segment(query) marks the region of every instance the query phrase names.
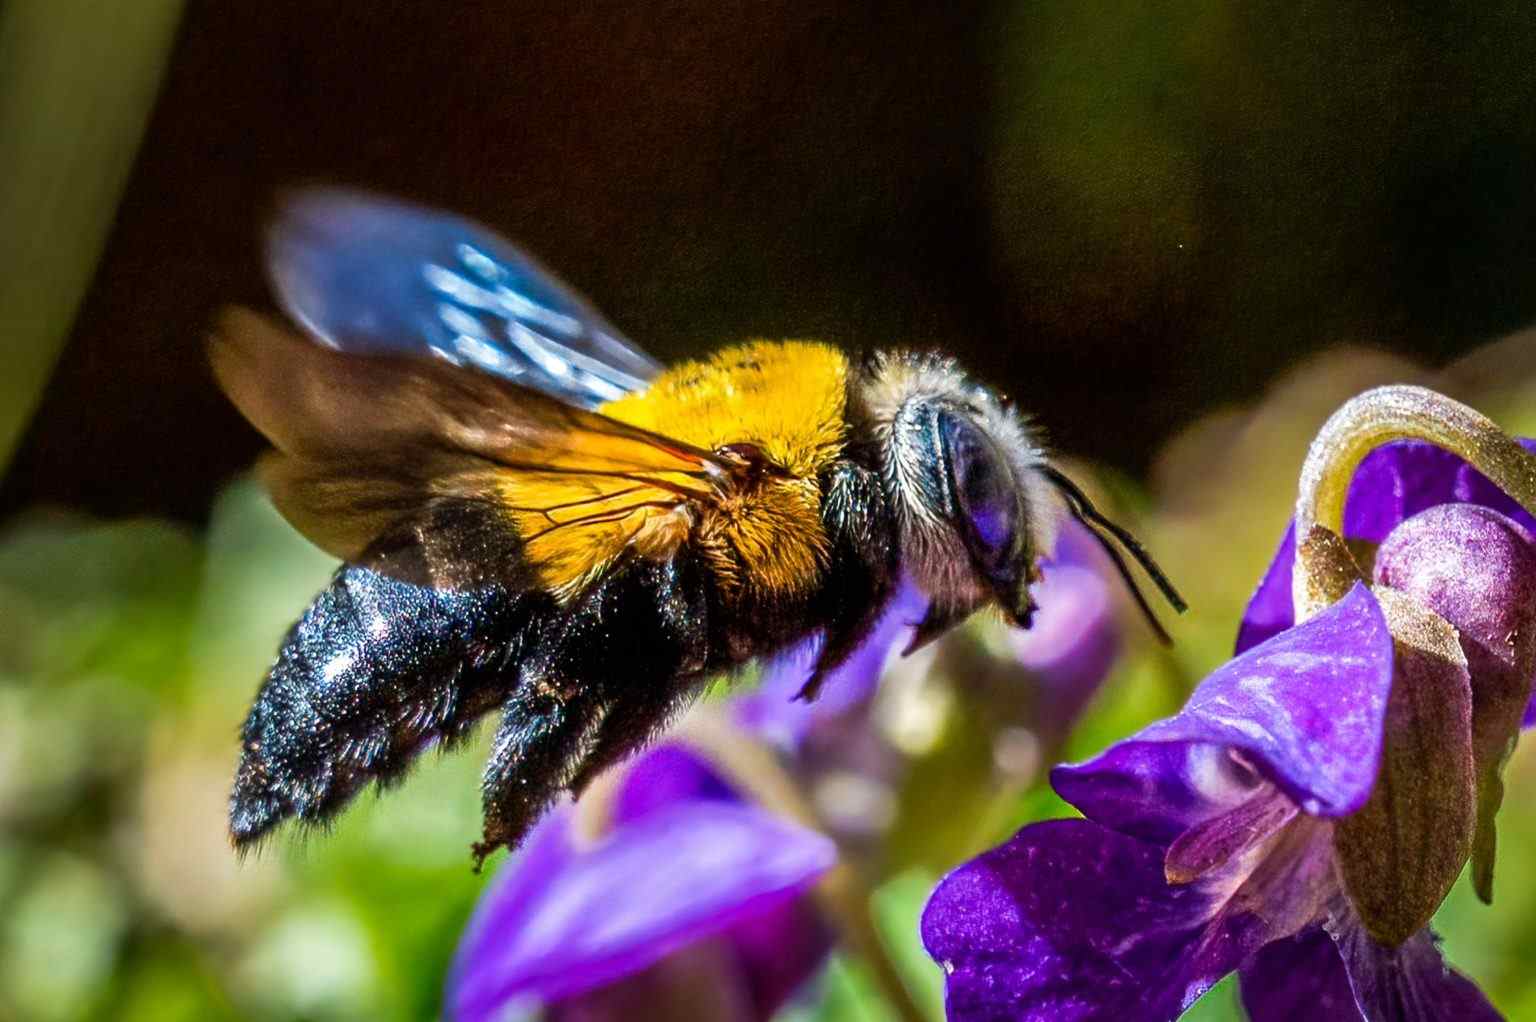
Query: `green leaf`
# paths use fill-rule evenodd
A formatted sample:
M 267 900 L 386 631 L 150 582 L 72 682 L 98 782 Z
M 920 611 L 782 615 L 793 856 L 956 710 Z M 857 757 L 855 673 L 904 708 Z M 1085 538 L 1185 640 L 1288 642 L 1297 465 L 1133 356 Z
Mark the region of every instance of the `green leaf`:
M 108 233 L 152 107 L 180 17 L 182 0 L 148 0 L 104 5 L 85 0 L 0 4 L 0 174 L 5 182 L 0 197 L 0 338 L 4 338 L 6 372 L 0 375 L 0 470 L 5 467 L 63 344 Z

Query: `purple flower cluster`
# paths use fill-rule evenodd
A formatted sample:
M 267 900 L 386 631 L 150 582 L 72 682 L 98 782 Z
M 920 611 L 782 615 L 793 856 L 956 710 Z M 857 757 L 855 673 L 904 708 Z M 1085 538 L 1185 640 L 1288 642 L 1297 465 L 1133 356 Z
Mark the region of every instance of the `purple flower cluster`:
M 1085 818 L 1037 823 L 949 874 L 930 899 L 922 924 L 925 945 L 946 973 L 951 1020 L 1174 1019 L 1222 977 L 1237 970 L 1245 1007 L 1253 1019 L 1486 1019 L 1499 1017 L 1473 984 L 1444 964 L 1427 922 L 1469 858 L 1479 894 L 1492 897 L 1493 816 L 1503 793 L 1498 774 L 1528 703 L 1536 661 L 1536 562 L 1529 516 L 1458 457 L 1421 443 L 1398 443 L 1372 453 L 1354 476 L 1346 503 L 1345 532 L 1359 561 L 1373 563 L 1371 587 L 1359 580 L 1333 605 L 1298 625 L 1293 617 L 1291 580 L 1297 539 L 1289 533 L 1245 614 L 1236 656 L 1200 684 L 1183 709 L 1082 764 L 1056 768 L 1052 784 Z

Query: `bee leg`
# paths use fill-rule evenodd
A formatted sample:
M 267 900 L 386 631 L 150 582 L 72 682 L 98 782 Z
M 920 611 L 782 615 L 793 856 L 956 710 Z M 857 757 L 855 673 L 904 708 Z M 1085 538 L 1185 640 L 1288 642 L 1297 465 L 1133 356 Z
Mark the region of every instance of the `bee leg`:
M 795 701 L 812 702 L 818 698 L 822 687 L 829 675 L 848 661 L 870 635 L 889 603 L 890 593 L 888 591 L 878 596 L 872 596 L 866 610 L 850 620 L 835 622 L 829 629 L 813 666 L 811 674 L 794 697 Z
M 636 558 L 618 567 L 564 615 L 551 619 L 536 652 L 524 661 L 514 693 L 507 702 L 483 781 L 484 838 L 473 850 L 478 862 L 503 845 L 514 846 L 563 789 L 579 789 L 599 771 L 646 742 L 694 695 L 707 674 L 707 595 L 700 575 L 684 552 L 663 563 Z
M 472 848 L 477 872 L 486 857 L 502 846 L 514 847 L 571 780 L 593 744 L 605 710 L 599 687 L 549 676 L 525 682 L 505 705 L 482 781 L 484 835 Z
M 640 633 L 646 636 L 644 657 L 652 664 L 667 671 L 665 680 L 645 684 L 631 674 L 610 680 L 611 703 L 593 747 L 569 785 L 578 797 L 598 774 L 654 739 L 696 696 L 707 679 L 708 651 L 708 598 L 702 579 L 686 554 L 680 554 L 665 563 L 645 565 L 636 572 L 635 582 L 648 593 L 647 602 L 655 609 L 641 622 Z
M 611 701 L 594 745 L 571 782 L 570 789 L 578 798 L 597 775 L 648 743 L 685 709 L 708 679 L 708 601 L 701 579 L 684 553 L 665 563 L 646 566 L 637 580 L 650 592 L 649 600 L 654 604 L 654 617 L 644 624 L 652 663 L 667 670 L 668 680 L 648 684 L 632 674 L 610 677 L 609 692 Z
M 596 743 L 581 764 L 568 787 L 578 799 L 599 774 L 650 743 L 690 705 L 709 678 L 704 674 L 692 679 L 674 680 L 669 684 L 655 686 L 650 692 L 638 691 L 624 694 L 609 709 L 603 720 Z
M 883 612 L 893 592 L 897 566 L 894 528 L 878 477 L 873 472 L 848 460 L 831 468 L 824 482 L 823 525 L 832 544 L 832 560 L 815 615 L 826 623 L 825 639 L 810 676 L 794 698 L 806 702 L 815 701 L 827 676 L 849 658 L 866 639 Z

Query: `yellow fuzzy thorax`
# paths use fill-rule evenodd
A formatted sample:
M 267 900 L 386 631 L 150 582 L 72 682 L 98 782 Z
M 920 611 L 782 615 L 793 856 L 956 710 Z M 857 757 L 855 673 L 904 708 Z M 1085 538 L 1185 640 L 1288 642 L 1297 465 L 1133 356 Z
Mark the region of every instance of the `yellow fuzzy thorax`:
M 813 478 L 837 459 L 844 437 L 848 360 L 839 350 L 820 343 L 756 341 L 726 348 L 703 360 L 679 363 L 659 375 L 645 391 L 609 402 L 599 410 L 611 417 L 709 450 L 737 441 L 757 444 L 773 462 L 797 477 Z
M 728 597 L 747 594 L 768 599 L 808 592 L 819 580 L 828 558 L 827 540 L 821 527 L 819 475 L 840 456 L 845 436 L 847 359 L 839 350 L 819 343 L 758 341 L 730 347 L 702 360 L 681 363 L 660 374 L 646 390 L 608 403 L 598 410 L 611 418 L 711 451 L 732 444 L 755 444 L 786 476 L 767 476 L 745 491 L 730 493 L 712 503 L 675 510 L 637 505 L 672 496 L 660 489 L 618 494 L 612 481 L 521 474 L 507 479 L 501 487 L 510 505 L 543 507 L 584 499 L 584 509 L 637 507 L 614 520 L 545 532 L 550 516 L 513 510 L 514 517 L 543 583 L 561 596 L 575 595 L 629 545 L 657 559 L 668 556 L 689 538 L 720 580 Z

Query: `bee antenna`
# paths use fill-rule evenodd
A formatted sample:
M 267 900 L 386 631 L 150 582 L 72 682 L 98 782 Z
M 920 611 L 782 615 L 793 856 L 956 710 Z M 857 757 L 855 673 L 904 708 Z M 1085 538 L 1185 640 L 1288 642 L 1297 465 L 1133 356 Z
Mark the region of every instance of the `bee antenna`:
M 1102 514 L 1076 483 L 1051 465 L 1040 468 L 1046 478 L 1063 496 L 1073 517 L 1086 527 L 1109 557 L 1153 630 L 1164 644 L 1171 644 L 1171 638 L 1157 618 L 1145 596 L 1137 585 L 1116 542 L 1130 554 L 1153 581 L 1169 604 L 1181 615 L 1187 610 L 1187 603 L 1152 557 L 1131 533 Z

